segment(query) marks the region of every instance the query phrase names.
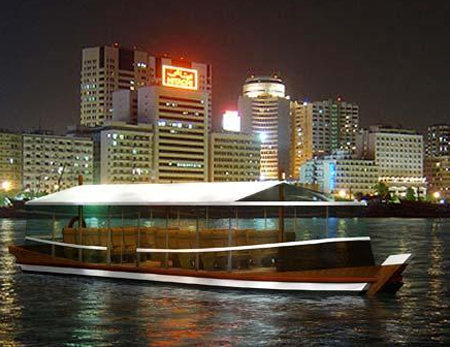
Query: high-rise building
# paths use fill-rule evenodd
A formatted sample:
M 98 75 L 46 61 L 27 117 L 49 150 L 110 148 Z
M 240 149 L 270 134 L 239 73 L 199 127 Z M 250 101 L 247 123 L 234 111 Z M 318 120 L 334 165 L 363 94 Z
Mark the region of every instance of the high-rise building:
M 384 126 L 372 126 L 367 130 L 362 130 L 358 133 L 357 140 L 357 156 L 361 158 L 374 160 L 378 168 L 378 179 L 388 185 L 391 192 L 397 195 L 402 196 L 406 194 L 406 190 L 410 187 L 420 196 L 425 197 L 426 189 L 426 183 L 423 173 L 423 136 L 413 130 L 401 129 Z
M 179 77 L 196 75 L 195 81 L 196 85 L 191 87 L 189 84 L 179 84 L 178 87 L 189 90 L 193 90 L 207 94 L 207 99 L 208 112 L 207 116 L 208 124 L 208 129 L 211 130 L 212 126 L 212 65 L 189 61 L 182 58 L 178 59 L 173 59 L 166 56 L 161 57 L 149 56 L 150 85 L 156 85 L 161 86 L 172 85 L 177 81 L 183 81 Z
M 112 92 L 116 90 L 134 90 L 141 86 L 148 85 L 150 78 L 150 71 L 148 65 L 149 59 L 147 53 L 138 50 L 121 48 L 117 45 L 112 46 L 104 46 L 82 49 L 81 77 L 81 82 L 80 86 L 81 92 L 80 124 L 91 127 L 100 126 L 107 120 L 112 119 Z
M 448 156 L 441 156 L 429 157 L 425 159 L 425 175 L 428 185 L 428 190 L 431 195 L 432 196 L 437 199 L 450 199 L 450 155 Z
M 36 193 L 41 192 L 52 192 L 68 188 L 78 184 L 78 176 L 82 174 L 84 183 L 89 184 L 93 182 L 93 143 L 91 139 L 87 138 L 62 136 L 42 132 L 35 134 L 23 134 L 23 168 L 22 187 Z
M 153 125 L 154 137 L 153 157 L 155 182 L 165 183 L 178 182 L 208 181 L 208 93 L 191 89 L 179 88 L 180 83 L 190 83 L 191 77 L 186 75 L 178 77 L 187 81 L 171 80 L 164 86 L 157 86 L 145 87 L 138 89 L 138 111 L 139 117 L 145 118 Z M 197 85 L 195 81 L 193 86 Z
M 5 130 L 0 130 L 0 191 L 16 191 L 21 190 L 22 168 L 22 139 L 21 134 L 12 132 Z
M 261 143 L 261 152 L 260 179 L 265 180 L 274 180 L 289 176 L 290 168 L 290 103 L 289 99 L 285 94 L 285 86 L 280 78 L 267 76 L 252 76 L 245 81 L 243 88 L 243 95 L 239 97 L 238 103 L 239 113 L 241 117 L 241 131 L 247 133 L 255 133 L 260 137 Z
M 292 138 L 291 149 L 292 165 L 291 169 L 293 177 L 298 177 L 300 165 L 310 159 L 317 156 L 330 155 L 339 150 L 354 152 L 356 151 L 356 138 L 359 122 L 359 106 L 354 103 L 345 102 L 339 98 L 322 101 L 310 102 L 291 102 L 292 128 Z
M 159 57 L 151 56 L 146 52 L 133 49 L 120 48 L 116 43 L 114 46 L 105 46 L 86 48 L 82 50 L 81 83 L 81 103 L 80 124 L 91 127 L 100 126 L 106 121 L 112 118 L 113 111 L 112 92 L 119 90 L 126 90 L 133 91 L 142 86 L 158 85 L 163 86 L 167 84 L 167 79 L 171 80 L 169 84 L 176 80 L 183 80 L 178 78 L 187 71 L 195 71 L 196 76 L 195 83 L 195 90 L 204 92 L 208 94 L 208 123 L 210 129 L 212 122 L 212 65 L 188 61 L 181 58 L 177 60 L 166 57 Z M 189 89 L 185 84 L 178 87 Z M 121 94 L 125 98 L 127 94 Z
M 319 158 L 315 158 L 307 161 L 300 166 L 300 183 L 313 187 L 323 192 L 338 195 L 344 198 L 351 198 L 359 193 L 364 194 L 370 194 L 374 192 L 374 187 L 378 180 L 378 171 L 374 160 L 357 159 L 352 155 L 338 151 L 336 154 Z
M 232 181 L 258 181 L 260 174 L 260 150 L 261 144 L 258 136 L 254 134 L 249 134 L 238 132 L 218 132 L 216 133 L 211 133 L 209 144 L 210 148 L 209 152 L 210 168 L 209 170 L 211 182 Z
M 445 156 L 450 156 L 450 124 L 436 124 L 429 127 L 428 128 L 426 148 L 426 157 Z

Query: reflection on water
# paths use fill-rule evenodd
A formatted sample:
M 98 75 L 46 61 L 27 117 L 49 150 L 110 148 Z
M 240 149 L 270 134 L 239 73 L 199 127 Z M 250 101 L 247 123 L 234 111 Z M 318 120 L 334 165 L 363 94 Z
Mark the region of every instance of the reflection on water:
M 450 269 L 450 221 L 421 219 L 330 219 L 327 226 L 322 218 L 286 220 L 288 229 L 296 232 L 297 239 L 371 235 L 377 262 L 381 262 L 390 254 L 410 251 L 414 252 L 414 259 L 404 274 L 405 284 L 396 296 L 385 295 L 372 299 L 360 296 L 312 294 L 297 294 L 207 290 L 144 283 L 21 273 L 15 270 L 13 258 L 7 253 L 7 245 L 22 242 L 25 230 L 25 221 L 0 219 L 0 345 L 10 346 L 33 345 L 51 346 L 72 345 L 94 345 L 98 346 L 168 344 L 244 345 L 351 344 L 360 343 L 389 344 L 450 343 L 450 291 L 449 287 Z M 246 227 L 246 223 L 257 222 L 263 229 L 266 223 L 271 228 L 277 228 L 275 222 L 261 219 L 256 221 L 238 220 L 239 227 Z M 49 221 L 37 221 L 37 229 L 50 226 Z M 229 220 L 221 220 L 222 225 L 228 227 Z M 58 221 L 57 229 L 67 222 Z M 122 220 L 114 220 L 119 226 Z M 91 223 L 104 223 L 98 220 Z

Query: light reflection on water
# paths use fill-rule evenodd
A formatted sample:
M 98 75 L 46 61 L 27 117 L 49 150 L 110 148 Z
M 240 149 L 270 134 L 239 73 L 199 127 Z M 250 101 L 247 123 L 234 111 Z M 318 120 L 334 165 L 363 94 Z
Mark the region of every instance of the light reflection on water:
M 101 346 L 132 344 L 142 345 L 157 344 L 256 345 L 331 344 L 336 345 L 370 343 L 390 344 L 397 343 L 450 343 L 450 288 L 450 221 L 427 219 L 329 219 L 328 237 L 371 235 L 377 262 L 382 262 L 389 254 L 412 251 L 415 257 L 404 274 L 405 284 L 396 296 L 383 295 L 373 299 L 359 296 L 312 294 L 294 294 L 207 290 L 145 283 L 33 274 L 26 274 L 16 271 L 13 259 L 7 252 L 7 245 L 23 242 L 25 221 L 0 219 L 0 345 L 11 346 L 31 345 L 60 346 L 96 345 Z M 325 221 L 320 218 L 298 219 L 296 227 L 297 239 L 324 237 Z M 246 221 L 239 221 L 241 227 L 245 227 Z

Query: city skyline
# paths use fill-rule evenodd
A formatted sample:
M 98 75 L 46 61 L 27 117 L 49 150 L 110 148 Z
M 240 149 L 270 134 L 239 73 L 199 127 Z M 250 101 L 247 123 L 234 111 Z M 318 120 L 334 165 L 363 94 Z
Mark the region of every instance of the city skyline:
M 211 64 L 215 70 L 213 84 L 213 116 L 215 124 L 219 124 L 222 111 L 236 108 L 242 85 L 249 74 L 279 74 L 287 86 L 287 94 L 294 99 L 321 100 L 340 96 L 345 100 L 358 103 L 361 108 L 361 125 L 365 127 L 376 123 L 399 124 L 422 131 L 430 124 L 446 122 L 448 103 L 445 97 L 448 70 L 445 64 L 450 51 L 442 42 L 447 30 L 445 22 L 445 8 L 411 2 L 407 7 L 383 2 L 367 8 L 357 3 L 317 4 L 289 1 L 274 9 L 266 5 L 256 6 L 256 2 L 222 2 L 211 5 L 204 1 L 188 2 L 171 1 L 136 3 L 131 9 L 118 2 L 48 2 L 2 4 L 0 31 L 4 44 L 12 49 L 11 53 L 0 56 L 2 83 L 0 91 L 0 119 L 3 127 L 14 130 L 41 127 L 64 131 L 67 125 L 77 123 L 79 112 L 79 72 L 81 49 L 89 46 L 118 43 L 125 47 L 136 46 L 140 49 L 157 54 L 167 53 L 174 58 L 182 56 L 189 60 Z

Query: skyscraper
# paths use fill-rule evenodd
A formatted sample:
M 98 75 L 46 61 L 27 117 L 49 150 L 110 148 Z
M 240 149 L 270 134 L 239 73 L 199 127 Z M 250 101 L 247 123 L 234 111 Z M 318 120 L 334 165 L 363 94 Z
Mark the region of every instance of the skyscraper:
M 103 46 L 82 49 L 81 80 L 80 87 L 81 91 L 80 116 L 80 124 L 91 127 L 100 126 L 107 120 L 112 119 L 112 92 L 116 90 L 134 90 L 149 83 L 150 72 L 148 68 L 148 53 L 136 50 L 121 48 L 117 45 L 112 46 Z
M 167 80 L 164 80 L 164 76 L 168 75 L 164 73 L 171 67 L 178 67 L 187 70 L 195 71 L 197 75 L 197 85 L 195 89 L 190 89 L 208 94 L 207 95 L 207 99 L 208 112 L 207 116 L 208 124 L 208 129 L 211 130 L 212 124 L 212 66 L 208 64 L 188 61 L 183 58 L 175 59 L 165 56 L 161 57 L 149 56 L 149 63 L 150 85 L 157 85 L 162 86 L 167 85 Z M 178 71 L 173 69 L 170 71 Z M 181 88 L 184 86 L 178 86 Z
M 112 46 L 105 46 L 86 48 L 82 50 L 81 79 L 81 95 L 80 124 L 92 127 L 103 125 L 104 121 L 112 119 L 113 110 L 112 95 L 113 91 L 124 90 L 135 91 L 138 87 L 154 85 L 164 86 L 165 82 L 163 76 L 167 76 L 164 69 L 174 67 L 196 71 L 197 77 L 195 90 L 207 93 L 208 97 L 208 128 L 211 129 L 212 123 L 212 66 L 207 64 L 192 62 L 182 59 L 172 59 L 168 57 L 156 57 L 140 50 L 121 48 L 116 44 Z
M 245 81 L 243 88 L 243 95 L 239 97 L 238 103 L 239 113 L 241 117 L 241 131 L 247 133 L 256 133 L 260 137 L 261 143 L 261 154 L 260 179 L 265 180 L 275 180 L 282 176 L 288 177 L 290 166 L 290 103 L 289 99 L 285 94 L 285 86 L 280 78 L 267 76 L 252 76 Z
M 159 183 L 208 181 L 208 93 L 197 91 L 196 73 L 190 69 L 186 70 L 175 68 L 178 72 L 170 70 L 165 72 L 176 77 L 167 78 L 164 86 L 143 87 L 138 90 L 138 117 L 146 118 L 153 125 L 154 135 L 153 160 L 155 181 Z
M 298 177 L 300 165 L 312 158 L 317 156 L 330 155 L 339 150 L 354 152 L 356 151 L 356 138 L 359 122 L 359 108 L 356 104 L 343 101 L 340 98 L 322 101 L 310 102 L 293 102 L 291 107 L 292 121 L 292 142 L 291 146 L 292 166 L 291 168 L 293 177 Z
M 427 157 L 446 156 L 450 155 L 450 124 L 436 124 L 429 127 L 428 128 L 426 148 L 426 153 Z

